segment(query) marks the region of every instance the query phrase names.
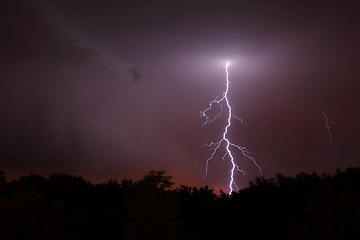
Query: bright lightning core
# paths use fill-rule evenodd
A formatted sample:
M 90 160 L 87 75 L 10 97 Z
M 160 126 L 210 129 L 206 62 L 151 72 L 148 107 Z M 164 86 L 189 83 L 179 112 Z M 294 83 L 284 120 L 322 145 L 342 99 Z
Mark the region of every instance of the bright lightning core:
M 229 185 L 229 194 L 233 193 L 233 185 L 238 189 L 234 179 L 235 170 L 244 174 L 245 175 L 245 171 L 238 166 L 235 162 L 231 149 L 235 148 L 239 150 L 245 158 L 250 159 L 259 170 L 262 176 L 262 169 L 255 160 L 249 153 L 246 148 L 235 144 L 231 142 L 228 138 L 228 132 L 231 125 L 231 120 L 234 118 L 238 120 L 243 121 L 237 117 L 232 114 L 232 109 L 230 105 L 228 96 L 229 86 L 229 74 L 228 69 L 230 62 L 228 62 L 225 67 L 226 77 L 226 88 L 223 93 L 222 98 L 218 99 L 218 97 L 211 101 L 208 108 L 200 112 L 200 117 L 205 119 L 203 126 L 215 120 L 222 114 L 223 110 L 223 105 L 225 102 L 225 107 L 228 109 L 227 124 L 222 135 L 222 137 L 219 141 L 204 145 L 208 147 L 213 151 L 209 158 L 207 158 L 206 163 L 205 176 L 207 175 L 208 169 L 209 161 L 213 159 L 221 145 L 225 144 L 225 152 L 223 156 L 224 161 L 227 157 L 230 161 L 232 166 L 231 171 Z M 206 113 L 213 108 L 214 103 L 220 106 L 220 111 L 215 117 L 211 118 Z

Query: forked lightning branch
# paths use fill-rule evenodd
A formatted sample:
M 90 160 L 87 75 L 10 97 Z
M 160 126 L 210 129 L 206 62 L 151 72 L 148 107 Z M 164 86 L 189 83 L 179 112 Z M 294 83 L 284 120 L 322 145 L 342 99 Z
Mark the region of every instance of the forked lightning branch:
M 203 126 L 207 124 L 216 120 L 223 113 L 225 108 L 227 112 L 227 118 L 226 125 L 222 134 L 222 136 L 218 141 L 203 145 L 209 148 L 212 152 L 210 156 L 206 159 L 205 176 L 207 176 L 208 172 L 209 163 L 221 149 L 225 149 L 222 158 L 224 160 L 229 160 L 231 163 L 230 177 L 229 184 L 229 194 L 233 193 L 234 187 L 238 189 L 235 181 L 234 176 L 237 171 L 245 175 L 247 173 L 235 162 L 237 162 L 233 155 L 232 150 L 236 150 L 240 151 L 242 155 L 246 158 L 251 160 L 255 166 L 259 169 L 261 175 L 262 175 L 262 171 L 260 166 L 255 160 L 249 153 L 245 147 L 235 144 L 229 140 L 228 135 L 232 122 L 233 118 L 242 122 L 242 120 L 234 115 L 233 115 L 231 106 L 229 100 L 228 95 L 230 82 L 229 81 L 229 75 L 228 68 L 230 63 L 228 62 L 225 67 L 226 77 L 226 87 L 220 99 L 216 98 L 209 103 L 209 107 L 202 111 L 200 111 L 200 117 L 204 119 Z M 208 112 L 212 109 L 214 105 L 218 105 L 220 109 L 219 113 L 213 117 L 208 116 Z

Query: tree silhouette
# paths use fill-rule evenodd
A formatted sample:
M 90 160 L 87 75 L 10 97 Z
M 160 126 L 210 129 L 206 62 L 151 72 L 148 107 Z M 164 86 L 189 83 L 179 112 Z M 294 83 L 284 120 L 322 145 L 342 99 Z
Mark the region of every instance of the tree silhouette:
M 143 179 L 144 180 L 139 181 L 138 184 L 145 188 L 155 189 L 156 188 L 160 190 L 167 190 L 171 188 L 174 184 L 175 183 L 171 182 L 171 176 L 165 176 L 165 171 L 150 171 L 150 173 L 146 175 Z
M 100 184 L 92 184 L 81 177 L 65 174 L 54 174 L 47 178 L 37 175 L 30 175 L 8 182 L 4 171 L 0 171 L 0 239 L 208 239 L 341 239 L 360 239 L 360 169 L 350 168 L 343 171 L 338 170 L 335 175 L 308 173 L 300 173 L 293 177 L 287 177 L 278 173 L 274 178 L 268 179 L 261 177 L 250 183 L 249 187 L 229 195 L 223 192 L 218 196 L 208 187 L 199 187 L 182 186 L 174 188 L 170 177 L 163 171 L 152 171 L 139 181 L 127 180 L 118 181 L 110 180 Z
M 6 172 L 1 170 L 0 171 L 0 184 L 2 184 L 6 183 L 7 179 L 6 181 Z

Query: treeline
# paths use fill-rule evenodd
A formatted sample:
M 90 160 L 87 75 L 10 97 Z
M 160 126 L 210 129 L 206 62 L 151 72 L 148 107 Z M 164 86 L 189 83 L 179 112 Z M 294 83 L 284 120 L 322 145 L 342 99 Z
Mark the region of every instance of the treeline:
M 170 177 L 165 175 L 165 171 L 151 172 L 139 181 L 125 180 L 118 182 L 113 180 L 100 184 L 94 184 L 82 178 L 65 174 L 55 174 L 47 178 L 37 175 L 22 177 L 17 180 L 7 181 L 5 172 L 0 171 L 0 239 L 169 239 L 316 239 L 360 239 L 360 168 L 350 168 L 344 171 L 339 171 L 334 175 L 301 173 L 294 177 L 286 177 L 280 174 L 272 179 L 258 178 L 246 188 L 230 195 L 223 193 L 217 195 L 207 187 L 200 188 L 183 186 L 174 189 Z

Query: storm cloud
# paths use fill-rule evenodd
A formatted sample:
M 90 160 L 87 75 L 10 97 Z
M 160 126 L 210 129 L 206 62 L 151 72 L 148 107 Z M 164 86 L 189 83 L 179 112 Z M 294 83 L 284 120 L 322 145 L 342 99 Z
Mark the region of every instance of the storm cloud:
M 46 174 L 56 171 L 75 173 L 96 181 L 112 178 L 139 178 L 150 170 L 167 170 L 179 183 L 227 187 L 229 165 L 220 158 L 210 163 L 208 178 L 203 178 L 205 161 L 209 153 L 201 145 L 218 139 L 224 126 L 221 121 L 202 128 L 198 112 L 224 90 L 224 62 L 229 59 L 232 63 L 230 68 L 231 90 L 229 94 L 235 113 L 245 121 L 235 124 L 231 132 L 233 141 L 247 147 L 263 168 L 264 176 L 271 176 L 276 172 L 294 174 L 300 171 L 332 172 L 339 168 L 358 165 L 360 140 L 359 115 L 359 28 L 360 21 L 356 4 L 325 1 L 305 1 L 297 3 L 282 1 L 59 1 L 7 1 L 1 11 L 2 37 L 0 41 L 1 56 L 0 89 L 0 165 L 13 176 L 30 172 Z M 327 147 L 325 123 L 322 112 L 326 112 L 329 117 L 337 159 L 333 158 Z M 248 161 L 239 158 L 240 165 L 249 172 L 248 178 L 238 177 L 239 185 L 244 186 L 259 173 Z

